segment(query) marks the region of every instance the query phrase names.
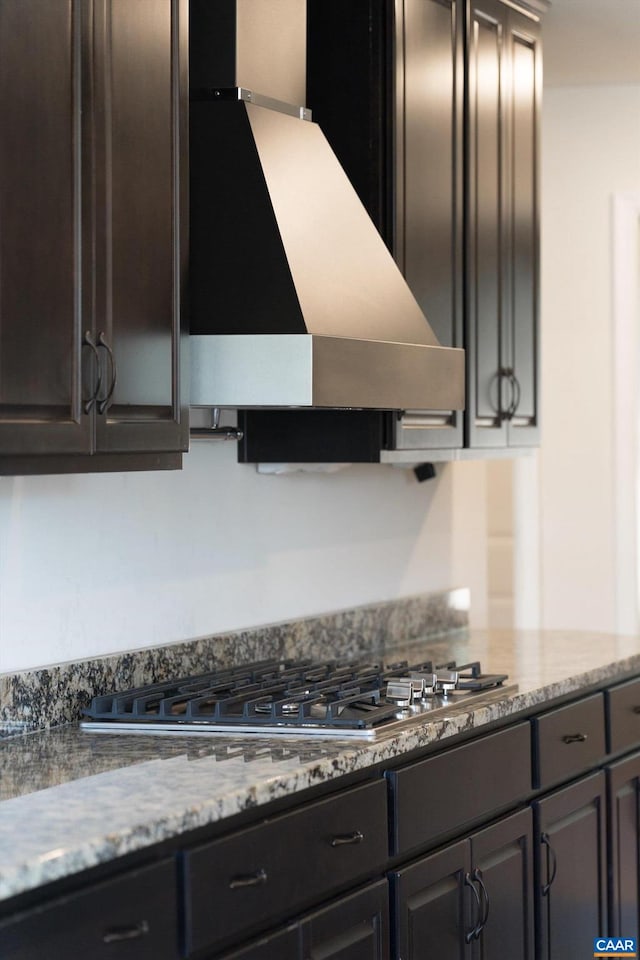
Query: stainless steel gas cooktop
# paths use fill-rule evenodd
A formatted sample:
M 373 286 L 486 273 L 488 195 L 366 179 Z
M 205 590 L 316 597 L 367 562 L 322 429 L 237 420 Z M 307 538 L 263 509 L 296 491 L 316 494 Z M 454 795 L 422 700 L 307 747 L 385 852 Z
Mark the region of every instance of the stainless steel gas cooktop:
M 81 727 L 86 730 L 116 733 L 126 732 L 164 734 L 214 734 L 268 736 L 280 735 L 370 739 L 420 718 L 436 719 L 467 705 L 480 706 L 516 691 L 515 685 L 505 686 L 506 674 L 483 674 L 479 661 L 459 666 L 452 662 L 433 666 L 431 661 L 411 664 L 407 661 L 385 665 L 377 661 L 274 661 L 268 660 L 93 698 Z

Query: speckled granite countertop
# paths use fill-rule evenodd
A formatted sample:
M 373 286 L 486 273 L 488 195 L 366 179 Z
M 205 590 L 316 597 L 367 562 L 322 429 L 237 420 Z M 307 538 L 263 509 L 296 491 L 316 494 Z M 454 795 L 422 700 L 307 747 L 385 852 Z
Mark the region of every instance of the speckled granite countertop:
M 593 685 L 615 681 L 640 672 L 640 640 L 599 634 L 475 631 L 395 652 L 393 657 L 479 659 L 493 672 L 506 672 L 518 685 L 517 692 L 475 710 L 472 702 L 432 721 L 422 720 L 372 742 L 321 740 L 311 743 L 297 739 L 243 739 L 227 737 L 157 737 L 88 733 L 71 724 L 2 741 L 0 750 L 0 900 L 249 809 L 395 757 Z

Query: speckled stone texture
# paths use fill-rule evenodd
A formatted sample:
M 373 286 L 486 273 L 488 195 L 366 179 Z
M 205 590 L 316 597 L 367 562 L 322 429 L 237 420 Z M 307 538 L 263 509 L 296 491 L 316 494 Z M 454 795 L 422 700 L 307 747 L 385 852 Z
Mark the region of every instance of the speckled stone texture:
M 459 589 L 432 594 L 419 595 L 318 616 L 173 644 L 0 676 L 0 740 L 9 736 L 78 720 L 93 696 L 263 659 L 354 657 L 374 651 L 382 652 L 399 645 L 461 629 L 468 624 L 469 590 Z
M 460 662 L 481 659 L 494 671 L 507 673 L 517 689 L 506 690 L 489 704 L 469 699 L 447 709 L 445 715 L 414 719 L 373 741 L 309 740 L 305 738 L 164 737 L 86 732 L 73 725 L 7 739 L 0 746 L 0 899 L 4 899 L 165 840 L 208 825 L 324 782 L 339 784 L 340 778 L 468 731 L 481 731 L 486 725 L 553 702 L 557 698 L 640 675 L 640 639 L 597 634 L 558 632 L 471 631 L 458 633 L 393 650 L 398 659 L 455 658 Z

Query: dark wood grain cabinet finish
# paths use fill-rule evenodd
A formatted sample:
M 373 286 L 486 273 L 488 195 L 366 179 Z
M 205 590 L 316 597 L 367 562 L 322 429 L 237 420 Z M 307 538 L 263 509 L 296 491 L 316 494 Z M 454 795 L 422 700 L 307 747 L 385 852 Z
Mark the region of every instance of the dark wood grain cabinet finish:
M 610 765 L 607 769 L 607 784 L 610 822 L 609 853 L 610 887 L 609 892 L 609 932 L 611 936 L 640 937 L 640 752 Z
M 13 131 L 0 144 L 0 216 L 3 226 L 0 236 L 0 468 L 20 472 L 19 457 L 36 455 L 81 457 L 119 453 L 146 454 L 174 453 L 186 449 L 188 441 L 187 397 L 181 348 L 184 335 L 182 293 L 187 253 L 186 190 L 187 0 L 46 0 L 2 0 L 0 7 L 0 86 L 4 129 Z M 25 460 L 25 472 L 35 472 L 38 461 Z
M 526 799 L 531 792 L 531 746 L 529 724 L 524 722 L 387 773 L 391 789 L 392 852 L 398 854 L 439 841 Z M 498 775 L 499 770 L 509 770 L 509 776 Z
M 224 960 L 389 960 L 390 954 L 389 925 L 389 900 L 387 879 L 381 880 L 342 898 L 337 902 L 303 917 L 300 921 L 253 942 L 237 951 L 224 954 Z
M 467 937 L 471 937 L 479 920 L 480 906 L 479 895 L 470 880 L 470 851 L 468 843 L 463 840 L 392 873 L 390 877 L 393 899 L 395 957 L 405 960 L 415 960 L 432 955 L 440 960 L 462 960 L 470 955 Z
M 237 937 L 250 925 L 256 926 L 284 912 L 299 910 L 333 891 L 383 870 L 388 856 L 386 784 L 378 780 L 263 823 L 226 838 L 187 851 L 185 855 L 186 910 L 189 948 L 191 952 L 213 947 L 220 939 Z
M 512 960 L 534 960 L 532 815 L 526 808 L 473 835 L 391 874 L 394 907 L 396 956 L 408 960 L 432 956 L 449 960 L 502 960 L 506 955 Z
M 581 950 L 590 953 L 593 947 L 593 939 L 608 931 L 607 906 L 607 850 L 605 773 L 600 771 L 534 802 L 536 826 L 536 891 L 538 955 L 541 960 L 564 960 L 568 957 L 578 955 Z
M 539 355 L 538 332 L 539 296 L 539 140 L 541 89 L 541 55 L 539 17 L 522 13 L 496 0 L 471 0 L 468 30 L 467 94 L 468 101 L 467 286 L 466 346 L 467 350 L 467 444 L 472 447 L 522 446 L 536 444 L 539 439 Z
M 394 140 L 395 202 L 395 258 L 441 345 L 463 347 L 463 186 L 464 136 L 463 114 L 464 76 L 464 4 L 459 0 L 403 0 L 395 5 L 395 136 Z M 393 419 L 392 445 L 397 449 L 461 447 L 463 442 L 463 414 L 459 411 L 433 413 L 409 409 Z
M 604 703 L 602 693 L 598 693 L 571 704 L 552 710 L 533 719 L 534 755 L 534 782 L 537 787 L 546 788 L 593 768 L 604 760 L 606 753 Z
M 300 960 L 300 929 L 299 924 L 292 924 L 285 929 L 274 932 L 230 953 L 225 953 L 223 960 L 276 960 Z
M 533 871 L 534 853 L 532 811 L 528 808 L 519 811 L 476 833 L 470 838 L 471 850 L 471 878 L 475 885 L 480 887 L 480 895 L 483 912 L 479 931 L 472 941 L 472 960 L 502 960 L 507 957 L 517 960 L 535 960 L 533 892 Z
M 607 724 L 607 746 L 608 752 L 614 754 L 640 746 L 640 679 L 636 678 L 613 687 L 605 692 L 605 700 Z
M 363 890 L 342 898 L 339 902 L 305 918 L 301 924 L 302 940 L 302 949 L 299 960 L 389 960 L 390 954 L 389 921 L 389 896 L 387 879 L 372 884 Z
M 177 874 L 175 860 L 168 860 L 92 886 L 0 923 L 0 954 L 4 960 L 33 960 L 36 956 L 49 960 L 68 960 L 72 957 L 94 957 L 100 960 L 178 960 Z
M 65 0 L 4 0 L 0 5 L 0 97 L 4 135 L 0 140 L 0 453 L 87 452 L 91 443 L 90 418 L 83 414 L 83 365 L 88 379 L 96 376 L 96 354 L 83 353 L 81 283 L 92 250 L 82 228 L 83 201 L 91 199 L 84 184 L 80 145 L 89 132 L 82 108 L 87 62 L 88 26 L 83 5 Z

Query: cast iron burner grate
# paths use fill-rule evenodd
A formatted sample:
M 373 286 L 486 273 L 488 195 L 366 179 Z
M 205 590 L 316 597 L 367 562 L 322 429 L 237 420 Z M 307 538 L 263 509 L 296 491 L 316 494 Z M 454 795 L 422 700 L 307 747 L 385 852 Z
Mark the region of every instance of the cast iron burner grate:
M 455 661 L 433 667 L 431 660 L 411 665 L 406 661 L 385 666 L 379 661 L 358 661 L 268 660 L 95 697 L 85 712 L 84 729 L 110 731 L 209 733 L 301 733 L 340 736 L 363 736 L 401 720 L 451 704 L 461 698 L 502 686 L 507 675 L 483 675 L 479 662 L 456 666 Z

